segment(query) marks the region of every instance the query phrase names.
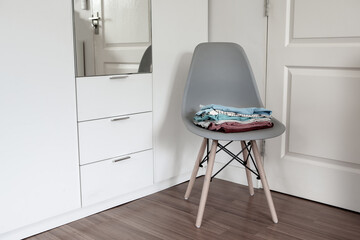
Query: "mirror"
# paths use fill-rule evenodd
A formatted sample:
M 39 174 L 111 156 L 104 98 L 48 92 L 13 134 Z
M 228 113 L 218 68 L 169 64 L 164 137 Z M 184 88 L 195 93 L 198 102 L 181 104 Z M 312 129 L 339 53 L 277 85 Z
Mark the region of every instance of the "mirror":
M 76 77 L 142 73 L 152 72 L 151 22 L 151 7 L 150 0 L 73 0 L 76 59 Z

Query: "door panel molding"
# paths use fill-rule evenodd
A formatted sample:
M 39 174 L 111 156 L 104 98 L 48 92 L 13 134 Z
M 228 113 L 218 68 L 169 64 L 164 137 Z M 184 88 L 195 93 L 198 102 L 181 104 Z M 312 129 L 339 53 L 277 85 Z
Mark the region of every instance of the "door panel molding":
M 360 180 L 360 166 L 358 140 L 360 133 L 360 127 L 357 123 L 360 118 L 360 110 L 358 106 L 360 99 L 358 92 L 360 88 L 360 31 L 353 34 L 348 34 L 346 29 L 353 28 L 354 24 L 349 25 L 348 17 L 354 21 L 360 17 L 352 9 L 360 3 L 348 0 L 352 4 L 347 5 L 339 1 L 311 0 L 300 1 L 294 0 L 271 0 L 269 12 L 268 62 L 266 91 L 267 99 L 266 107 L 272 110 L 275 117 L 282 120 L 287 128 L 286 134 L 278 138 L 266 141 L 265 165 L 270 185 L 274 190 L 360 212 L 360 190 L 357 185 Z M 338 31 L 334 34 L 319 31 L 319 24 L 323 24 L 323 15 L 333 11 L 335 8 L 339 10 L 337 24 L 344 25 L 343 29 L 337 26 Z M 311 7 L 310 21 L 314 21 L 319 17 L 319 22 L 312 25 L 308 23 L 308 19 L 304 16 L 298 17 Z M 299 29 L 299 23 L 311 29 Z
M 327 0 L 319 0 L 315 1 L 309 0 L 303 0 L 299 1 L 295 0 L 287 0 L 286 31 L 287 31 L 286 38 L 287 45 L 290 44 L 340 44 L 359 43 L 360 37 L 360 27 L 357 27 L 352 23 L 360 21 L 360 15 L 358 16 L 353 12 L 360 8 L 360 2 L 355 0 L 344 0 L 348 2 L 341 5 L 341 9 L 327 9 L 327 6 L 332 4 Z M 338 16 L 340 12 L 351 11 L 348 15 L 355 15 L 358 19 L 352 22 L 348 23 L 348 19 L 341 22 L 342 18 Z M 324 16 L 324 11 L 327 11 L 325 17 L 319 18 L 315 11 L 322 11 L 322 16 Z M 352 8 L 349 8 L 345 6 L 347 4 L 357 5 Z M 345 29 L 340 26 L 346 24 L 347 22 L 349 27 Z M 340 30 L 343 34 L 336 34 L 335 30 Z

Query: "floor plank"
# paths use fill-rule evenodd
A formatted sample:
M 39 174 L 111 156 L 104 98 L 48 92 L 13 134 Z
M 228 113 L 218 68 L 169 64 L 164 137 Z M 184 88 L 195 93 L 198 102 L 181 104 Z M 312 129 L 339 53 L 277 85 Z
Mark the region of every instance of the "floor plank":
M 188 183 L 181 184 L 143 198 L 88 217 L 28 238 L 30 240 L 63 240 L 68 239 L 87 240 L 134 239 L 169 239 L 173 240 L 192 239 L 238 239 L 261 240 L 281 239 L 314 240 L 356 240 L 360 239 L 360 214 L 275 192 L 271 192 L 279 219 L 278 225 L 272 222 L 265 196 L 262 190 L 256 189 L 254 197 L 249 195 L 247 187 L 215 178 L 211 184 L 202 226 L 199 230 L 194 226 L 202 187 L 203 178 L 198 178 L 194 186 L 193 192 L 188 200 L 184 200 L 184 194 Z

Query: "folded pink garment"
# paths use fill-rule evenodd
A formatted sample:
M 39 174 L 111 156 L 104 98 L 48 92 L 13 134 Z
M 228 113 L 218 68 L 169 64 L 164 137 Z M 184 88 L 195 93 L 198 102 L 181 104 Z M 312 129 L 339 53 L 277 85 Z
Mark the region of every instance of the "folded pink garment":
M 254 122 L 246 124 L 243 124 L 235 122 L 227 122 L 217 125 L 214 123 L 210 123 L 208 129 L 214 131 L 218 131 L 227 133 L 242 132 L 248 131 L 261 129 L 270 128 L 273 126 L 273 123 L 268 121 L 265 121 L 261 122 Z

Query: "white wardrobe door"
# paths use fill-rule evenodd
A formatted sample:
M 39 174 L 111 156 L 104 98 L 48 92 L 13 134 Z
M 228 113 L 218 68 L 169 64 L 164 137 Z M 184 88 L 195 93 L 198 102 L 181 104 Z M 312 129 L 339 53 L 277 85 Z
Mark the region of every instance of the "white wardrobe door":
M 188 175 L 192 168 L 202 139 L 192 134 L 185 129 L 181 119 L 181 107 L 183 92 L 194 48 L 201 42 L 207 42 L 208 38 L 208 0 L 175 0 L 171 1 L 165 0 L 153 0 L 152 4 L 153 68 L 153 110 L 154 132 L 155 182 L 157 182 L 186 174 Z
M 72 12 L 71 1 L 45 1 L 35 0 L 31 1 L 22 0 L 18 1 L 0 1 L 2 32 L 4 36 L 0 38 L 0 108 L 1 112 L 0 125 L 0 239 L 3 233 L 80 207 L 79 172 L 77 146 L 76 111 L 72 25 Z

